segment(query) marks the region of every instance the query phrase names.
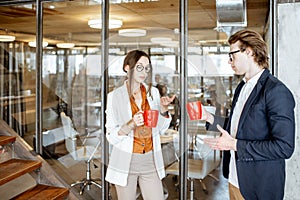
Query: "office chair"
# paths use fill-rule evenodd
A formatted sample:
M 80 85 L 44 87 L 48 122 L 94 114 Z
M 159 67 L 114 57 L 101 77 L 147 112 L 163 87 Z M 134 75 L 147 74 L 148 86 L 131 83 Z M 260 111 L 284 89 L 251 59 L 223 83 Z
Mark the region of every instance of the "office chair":
M 91 176 L 91 162 L 93 162 L 93 159 L 97 159 L 101 158 L 100 154 L 101 150 L 100 151 L 101 142 L 100 137 L 96 135 L 96 136 L 89 133 L 86 137 L 84 137 L 83 141 L 81 146 L 78 146 L 77 143 L 78 132 L 74 129 L 73 124 L 70 118 L 63 112 L 60 113 L 62 114 L 60 114 L 64 130 L 65 136 L 65 143 L 67 151 L 68 151 L 75 161 L 86 161 L 86 176 L 85 178 L 81 180 L 71 184 L 71 188 L 77 185 L 80 185 L 80 195 L 82 195 L 84 191 L 85 188 L 90 189 L 90 185 L 94 185 L 100 188 L 102 188 L 102 186 L 97 182 L 95 181 L 101 181 L 101 179 L 92 179 Z
M 220 151 L 216 151 L 210 150 L 210 151 L 205 147 L 201 137 L 196 137 L 196 144 L 192 142 L 193 138 L 189 136 L 188 140 L 189 144 L 193 144 L 193 152 L 188 148 L 188 173 L 187 177 L 190 182 L 190 200 L 194 200 L 194 181 L 199 180 L 201 184 L 203 190 L 206 194 L 208 192 L 206 187 L 203 181 L 204 178 L 208 176 L 212 177 L 216 181 L 220 181 L 216 177 L 211 174 L 210 173 L 219 166 L 220 162 Z M 179 146 L 178 135 L 174 135 L 173 140 L 174 147 L 175 151 L 175 155 L 177 159 L 174 163 L 166 167 L 166 175 L 170 174 L 178 176 L 179 174 Z M 208 137 L 214 137 L 218 135 L 218 132 L 207 132 L 205 136 Z

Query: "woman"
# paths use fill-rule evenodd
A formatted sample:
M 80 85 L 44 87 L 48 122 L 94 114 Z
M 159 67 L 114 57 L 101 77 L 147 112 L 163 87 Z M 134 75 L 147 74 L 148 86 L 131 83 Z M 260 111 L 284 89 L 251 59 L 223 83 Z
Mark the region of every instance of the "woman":
M 123 69 L 127 74 L 128 79 L 125 81 L 124 85 L 109 93 L 106 114 L 107 120 L 106 124 L 107 132 L 107 138 L 112 147 L 112 150 L 106 176 L 106 180 L 116 186 L 117 194 L 119 200 L 134 200 L 136 196 L 137 183 L 138 183 L 144 200 L 164 200 L 161 180 L 165 175 L 163 159 L 161 149 L 160 138 L 160 134 L 164 133 L 169 126 L 171 118 L 168 112 L 168 106 L 173 100 L 175 96 L 171 98 L 167 97 L 160 98 L 159 92 L 156 87 L 151 87 L 152 71 L 150 58 L 144 51 L 134 50 L 128 53 L 124 60 Z M 160 110 L 157 125 L 154 129 L 144 126 L 143 110 Z

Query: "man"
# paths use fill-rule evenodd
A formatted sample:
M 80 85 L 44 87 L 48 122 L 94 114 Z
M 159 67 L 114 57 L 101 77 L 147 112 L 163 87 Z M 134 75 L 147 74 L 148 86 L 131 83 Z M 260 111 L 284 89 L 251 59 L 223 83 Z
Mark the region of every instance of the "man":
M 213 149 L 224 150 L 223 163 L 223 173 L 224 177 L 228 178 L 229 186 L 229 194 L 231 200 L 240 199 L 253 200 L 257 199 L 262 200 L 281 200 L 284 198 L 285 176 L 285 159 L 290 158 L 294 150 L 295 138 L 295 126 L 294 113 L 295 101 L 289 89 L 269 72 L 268 67 L 269 67 L 266 44 L 258 33 L 250 30 L 241 30 L 230 37 L 228 41 L 230 45 L 229 62 L 236 75 L 244 75 L 243 81 L 237 86 L 233 100 L 231 113 L 225 130 L 217 125 L 219 118 L 203 110 L 203 119 L 209 122 L 209 129 L 216 125 L 221 134 L 220 138 L 208 139 L 204 141 Z

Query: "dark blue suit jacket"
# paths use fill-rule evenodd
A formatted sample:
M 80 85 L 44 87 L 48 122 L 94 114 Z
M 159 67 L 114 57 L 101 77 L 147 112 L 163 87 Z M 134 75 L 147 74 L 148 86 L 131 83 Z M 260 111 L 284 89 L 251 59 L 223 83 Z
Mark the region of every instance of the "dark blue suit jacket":
M 236 160 L 237 172 L 240 190 L 246 200 L 282 200 L 284 196 L 285 176 L 285 159 L 290 158 L 294 150 L 295 138 L 295 125 L 294 112 L 295 102 L 293 96 L 287 87 L 270 73 L 266 68 L 246 102 L 240 117 L 236 138 L 238 139 L 237 143 Z M 234 95 L 232 108 L 226 129 L 230 134 L 231 117 L 240 92 L 245 82 L 241 82 L 237 87 Z M 224 151 L 223 160 L 223 173 L 224 177 L 228 178 L 229 171 L 230 151 Z

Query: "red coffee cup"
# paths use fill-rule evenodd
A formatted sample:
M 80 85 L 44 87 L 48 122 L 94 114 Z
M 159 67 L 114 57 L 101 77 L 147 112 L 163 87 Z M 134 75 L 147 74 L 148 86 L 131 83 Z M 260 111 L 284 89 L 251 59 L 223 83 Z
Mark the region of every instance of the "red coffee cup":
M 152 127 L 150 128 L 156 127 L 157 124 L 159 111 L 157 110 L 145 110 L 143 115 L 144 117 L 144 124 L 148 127 Z
M 202 107 L 201 102 L 197 101 L 195 102 L 191 102 L 187 103 L 187 111 L 190 118 L 190 120 L 201 120 L 202 116 Z

